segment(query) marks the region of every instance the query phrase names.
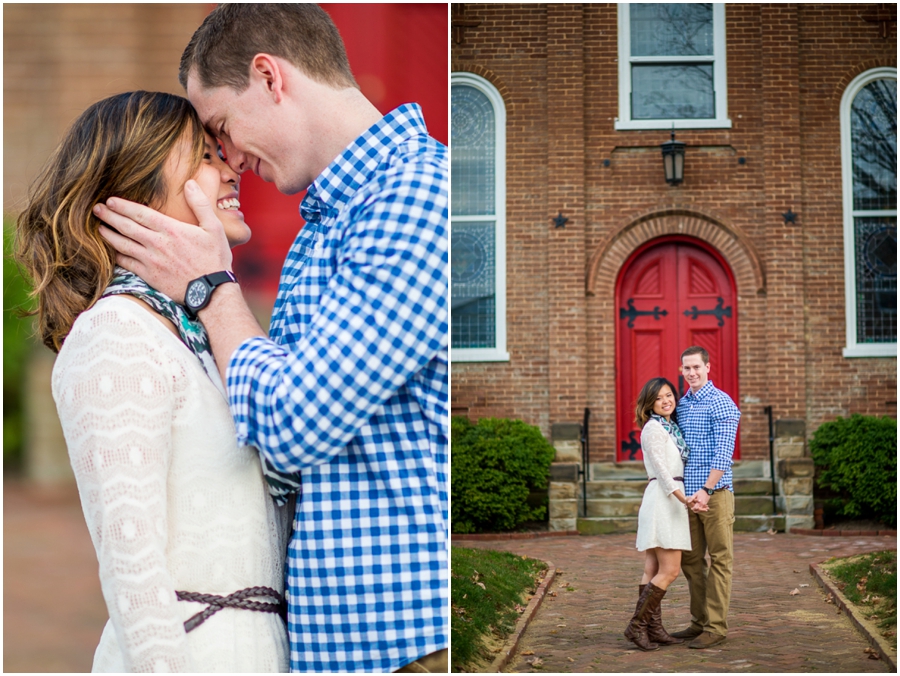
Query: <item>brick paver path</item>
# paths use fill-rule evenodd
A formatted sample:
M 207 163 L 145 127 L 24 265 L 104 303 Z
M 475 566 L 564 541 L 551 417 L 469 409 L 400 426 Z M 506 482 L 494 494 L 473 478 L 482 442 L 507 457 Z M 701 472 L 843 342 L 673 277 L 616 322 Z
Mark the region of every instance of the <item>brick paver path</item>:
M 478 542 L 459 541 L 453 545 L 504 550 L 552 562 L 561 572 L 521 640 L 517 656 L 505 670 L 511 672 L 572 672 L 888 672 L 886 662 L 867 659 L 867 643 L 826 598 L 809 573 L 809 563 L 874 550 L 896 548 L 896 537 L 849 537 L 837 538 L 757 533 L 736 533 L 734 578 L 729 620 L 729 637 L 725 644 L 707 650 L 692 650 L 680 645 L 643 653 L 621 635 L 634 610 L 643 558 L 634 548 L 635 534 Z M 678 576 L 663 602 L 663 621 L 671 632 L 688 626 L 690 619 L 688 588 L 683 576 Z M 531 651 L 544 662 L 537 669 L 526 662 L 525 651 Z
M 3 672 L 90 672 L 93 654 L 108 616 L 100 590 L 97 561 L 74 485 L 55 490 L 30 488 L 6 480 L 3 487 L 4 557 L 3 578 Z

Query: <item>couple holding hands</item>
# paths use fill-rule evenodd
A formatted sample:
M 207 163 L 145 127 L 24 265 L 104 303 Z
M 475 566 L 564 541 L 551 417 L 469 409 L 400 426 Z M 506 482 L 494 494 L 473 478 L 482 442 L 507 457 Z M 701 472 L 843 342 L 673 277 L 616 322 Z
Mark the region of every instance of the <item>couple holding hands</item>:
M 642 387 L 636 406 L 636 421 L 642 426 L 641 443 L 645 467 L 649 477 L 639 512 L 637 550 L 645 552 L 644 567 L 634 614 L 624 634 L 642 651 L 656 650 L 661 645 L 679 644 L 690 638 L 689 648 L 707 648 L 725 642 L 732 580 L 734 503 L 731 465 L 740 413 L 732 399 L 709 380 L 709 354 L 704 348 L 693 346 L 682 353 L 682 373 L 690 388 L 679 400 L 675 386 L 664 378 L 653 378 Z M 691 619 L 690 627 L 670 635 L 662 626 L 660 603 L 681 569 L 689 584 Z

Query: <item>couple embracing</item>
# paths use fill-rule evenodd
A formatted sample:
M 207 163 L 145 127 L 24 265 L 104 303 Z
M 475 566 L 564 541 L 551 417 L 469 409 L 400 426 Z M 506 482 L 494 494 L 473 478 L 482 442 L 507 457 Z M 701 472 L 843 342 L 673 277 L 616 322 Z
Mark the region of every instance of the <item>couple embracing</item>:
M 682 373 L 690 388 L 679 400 L 676 388 L 665 378 L 653 378 L 644 385 L 637 399 L 636 420 L 642 427 L 641 440 L 644 462 L 649 478 L 640 509 L 636 549 L 646 553 L 636 609 L 624 635 L 643 651 L 656 650 L 661 645 L 681 644 L 690 638 L 689 648 L 705 649 L 725 642 L 732 580 L 734 503 L 731 465 L 740 413 L 732 399 L 709 380 L 709 354 L 704 348 L 693 346 L 682 353 Z M 680 568 L 688 581 L 692 619 L 689 628 L 670 634 L 663 628 L 660 605 L 669 585 L 676 579 Z
M 93 671 L 354 672 L 445 671 L 448 632 L 447 457 L 447 149 L 428 136 L 419 106 L 407 104 L 383 116 L 357 89 L 337 27 L 317 5 L 221 4 L 212 11 L 185 48 L 178 76 L 189 97 L 139 91 L 116 95 L 93 105 L 76 121 L 34 185 L 17 226 L 17 259 L 34 280 L 39 332 L 45 344 L 58 353 L 52 385 L 91 538 L 97 551 L 102 591 L 110 616 L 95 654 Z M 268 337 L 249 311 L 232 270 L 231 249 L 251 236 L 240 209 L 240 175 L 249 168 L 287 195 L 308 190 L 299 208 L 305 222 L 285 261 Z

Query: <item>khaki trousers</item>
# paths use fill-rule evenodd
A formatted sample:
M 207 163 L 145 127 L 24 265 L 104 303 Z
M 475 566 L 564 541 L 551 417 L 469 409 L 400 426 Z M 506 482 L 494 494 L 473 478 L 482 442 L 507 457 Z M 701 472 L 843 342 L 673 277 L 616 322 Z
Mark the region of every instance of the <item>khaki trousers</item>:
M 395 671 L 394 673 L 449 673 L 449 661 L 448 649 L 443 649 L 427 655 L 426 655 L 411 663 Z
M 725 489 L 716 492 L 710 498 L 708 512 L 694 513 L 689 514 L 692 551 L 682 553 L 682 569 L 690 590 L 691 628 L 727 636 L 727 615 L 729 607 L 732 582 L 733 548 L 734 498 L 732 491 Z M 705 555 L 708 550 L 710 560 L 708 564 Z

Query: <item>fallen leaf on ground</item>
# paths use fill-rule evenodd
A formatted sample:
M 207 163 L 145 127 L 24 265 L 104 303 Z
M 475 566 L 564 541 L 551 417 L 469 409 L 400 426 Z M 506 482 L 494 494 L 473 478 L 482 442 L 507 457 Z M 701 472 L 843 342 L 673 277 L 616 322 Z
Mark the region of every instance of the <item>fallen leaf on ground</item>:
M 793 573 L 799 573 L 801 572 L 797 570 L 793 570 Z
M 534 655 L 534 651 L 533 650 L 529 650 L 527 651 L 523 651 L 521 654 L 524 656 Z
M 800 583 L 799 588 L 809 587 L 811 585 L 807 584 L 801 584 Z
M 832 604 L 834 603 L 834 599 L 833 594 L 829 593 L 825 599 L 823 600 L 827 603 Z
M 568 626 L 565 624 L 559 624 L 555 626 L 560 627 L 562 627 L 563 628 Z
M 796 588 L 790 592 L 790 595 L 799 595 L 799 589 Z
M 484 583 L 480 582 L 479 582 L 474 583 L 478 586 L 482 587 L 481 588 L 486 590 Z
M 777 532 L 774 528 L 770 528 L 770 529 L 766 531 L 767 534 L 772 535 L 777 534 Z
M 568 656 L 568 661 L 572 662 L 576 661 L 573 658 L 569 657 Z
M 527 662 L 531 664 L 532 667 L 539 667 L 543 665 L 543 661 L 540 657 L 536 657 L 532 660 Z

